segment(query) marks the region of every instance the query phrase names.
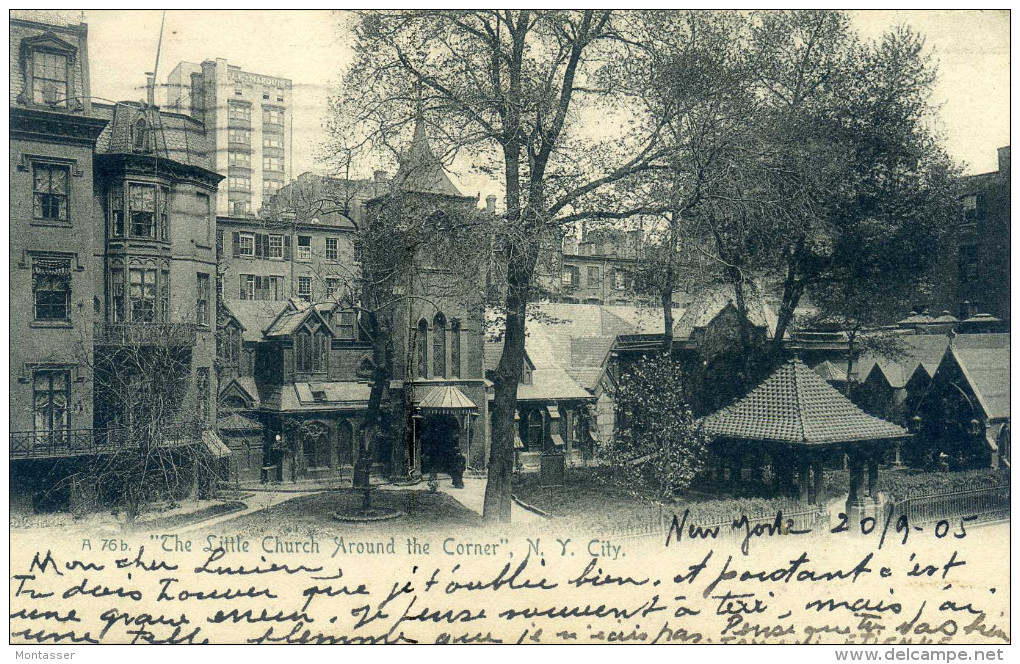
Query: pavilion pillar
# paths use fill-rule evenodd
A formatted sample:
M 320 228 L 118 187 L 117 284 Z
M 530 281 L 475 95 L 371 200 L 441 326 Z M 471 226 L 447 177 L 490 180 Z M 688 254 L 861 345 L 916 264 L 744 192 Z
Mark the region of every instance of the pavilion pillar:
M 862 493 L 863 489 L 865 468 L 864 461 L 859 451 L 854 450 L 849 453 L 849 468 L 850 474 L 848 498 L 847 499 L 847 513 L 853 518 L 852 513 L 860 514 L 864 506 Z
M 878 502 L 878 497 L 877 483 L 878 475 L 878 452 L 873 452 L 868 458 L 867 462 L 868 468 L 868 493 L 873 502 Z
M 805 452 L 797 456 L 798 476 L 798 497 L 801 502 L 808 502 L 809 498 L 809 489 L 810 485 L 809 470 L 809 461 Z
M 822 504 L 823 482 L 824 475 L 822 458 L 821 454 L 817 454 L 812 460 L 813 488 L 812 504 Z

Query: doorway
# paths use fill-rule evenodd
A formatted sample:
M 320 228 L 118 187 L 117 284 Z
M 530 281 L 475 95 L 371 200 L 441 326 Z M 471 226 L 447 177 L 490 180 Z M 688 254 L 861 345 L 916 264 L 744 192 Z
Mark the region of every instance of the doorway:
M 460 441 L 461 427 L 456 417 L 452 415 L 427 415 L 422 422 L 421 441 L 421 468 L 423 473 L 442 472 L 446 473 L 453 463 L 454 457 L 460 449 Z

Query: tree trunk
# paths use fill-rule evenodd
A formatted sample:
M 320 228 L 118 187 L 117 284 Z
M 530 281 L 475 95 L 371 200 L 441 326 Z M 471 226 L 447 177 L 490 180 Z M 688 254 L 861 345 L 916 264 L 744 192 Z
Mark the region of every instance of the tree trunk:
M 679 219 L 674 211 L 670 217 L 670 241 L 666 251 L 666 269 L 663 283 L 660 290 L 660 300 L 664 316 L 664 326 L 663 351 L 671 355 L 673 343 L 673 322 L 672 299 L 676 284 L 675 256 L 678 242 L 678 229 Z
M 851 390 L 851 378 L 854 361 L 854 347 L 856 332 L 848 332 L 848 345 L 847 362 L 846 377 L 845 394 L 849 399 Z
M 537 260 L 538 248 L 533 246 L 527 249 L 525 254 L 511 260 L 507 276 L 506 315 L 506 327 L 502 354 L 496 370 L 492 416 L 492 436 L 488 478 L 484 500 L 483 517 L 490 521 L 510 522 L 511 512 L 511 486 L 513 466 L 514 412 L 516 408 L 517 392 L 523 366 L 525 347 L 526 308 L 528 303 L 531 279 Z

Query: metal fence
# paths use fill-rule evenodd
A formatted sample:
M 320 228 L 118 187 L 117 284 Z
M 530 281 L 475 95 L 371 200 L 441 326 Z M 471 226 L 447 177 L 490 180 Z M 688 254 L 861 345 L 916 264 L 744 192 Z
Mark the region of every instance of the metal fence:
M 64 457 L 109 454 L 124 450 L 136 450 L 145 445 L 169 448 L 196 444 L 202 442 L 202 425 L 198 423 L 178 423 L 160 426 L 158 432 L 152 435 L 145 431 L 128 427 L 113 427 L 89 429 L 68 429 L 45 431 L 11 431 L 9 454 L 11 459 Z
M 910 523 L 934 523 L 944 519 L 975 516 L 979 522 L 1010 518 L 1010 486 L 1006 484 L 989 487 L 958 491 L 937 491 L 910 494 L 906 499 L 894 503 L 894 515 L 906 515 Z
M 118 323 L 96 322 L 94 334 L 94 342 L 99 345 L 114 346 L 194 346 L 197 341 L 197 329 L 194 323 Z

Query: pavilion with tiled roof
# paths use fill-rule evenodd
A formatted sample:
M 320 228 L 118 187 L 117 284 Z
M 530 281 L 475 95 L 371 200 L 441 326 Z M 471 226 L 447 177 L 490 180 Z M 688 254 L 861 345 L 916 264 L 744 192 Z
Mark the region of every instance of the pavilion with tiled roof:
M 846 453 L 850 460 L 851 477 L 849 503 L 859 503 L 866 465 L 869 474 L 868 491 L 874 498 L 878 462 L 883 453 L 911 434 L 902 427 L 867 414 L 795 357 L 784 364 L 742 399 L 704 418 L 702 425 L 704 431 L 715 438 L 715 449 L 731 470 L 740 468 L 747 454 L 769 455 L 781 490 L 792 490 L 794 470 L 798 476 L 797 486 L 801 500 L 817 502 L 821 497 L 823 461 L 835 452 Z

